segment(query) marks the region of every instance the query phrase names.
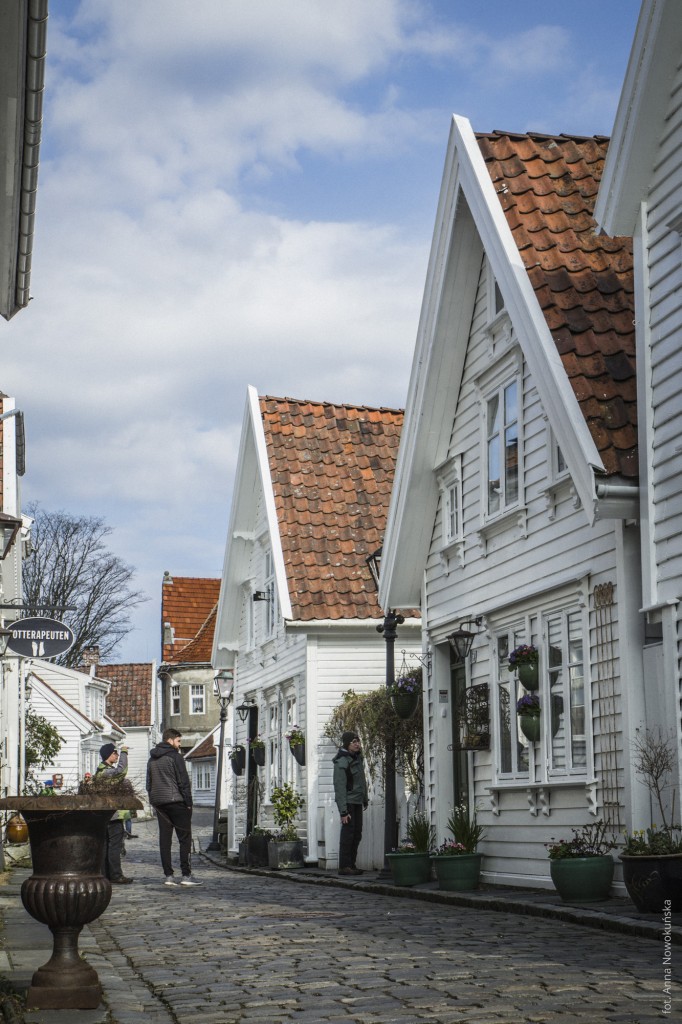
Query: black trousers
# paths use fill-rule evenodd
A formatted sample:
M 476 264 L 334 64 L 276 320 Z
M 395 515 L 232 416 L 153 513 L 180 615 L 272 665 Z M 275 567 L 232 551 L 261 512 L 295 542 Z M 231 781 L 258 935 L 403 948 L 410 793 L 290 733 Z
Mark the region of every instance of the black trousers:
M 339 856 L 339 869 L 355 867 L 358 849 L 362 837 L 363 809 L 362 804 L 348 804 L 349 821 L 341 825 Z
M 120 879 L 122 876 L 121 856 L 124 842 L 124 825 L 121 819 L 116 818 L 109 821 L 107 828 L 107 834 L 105 864 L 105 873 L 107 878 L 112 879 Z
M 181 803 L 162 804 L 156 807 L 159 829 L 159 845 L 162 868 L 166 876 L 173 875 L 171 851 L 173 832 L 178 836 L 181 872 L 183 876 L 189 876 L 191 872 L 191 846 L 192 842 L 191 825 L 192 809 Z

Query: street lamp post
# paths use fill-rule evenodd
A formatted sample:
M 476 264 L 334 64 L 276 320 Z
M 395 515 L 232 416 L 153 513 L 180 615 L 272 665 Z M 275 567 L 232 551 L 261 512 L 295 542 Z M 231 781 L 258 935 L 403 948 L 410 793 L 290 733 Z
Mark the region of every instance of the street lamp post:
M 234 673 L 230 670 L 222 670 L 214 677 L 214 694 L 220 707 L 220 726 L 215 798 L 212 840 L 207 849 L 213 851 L 221 850 L 218 834 L 224 748 L 225 725 L 227 718 L 227 711 L 232 695 L 234 684 Z
M 387 855 L 395 848 L 397 840 L 396 828 L 397 824 L 395 739 L 391 735 L 387 740 L 385 753 L 384 792 L 385 815 L 384 822 L 384 864 L 382 875 L 388 875 L 390 871 L 388 864 Z M 385 683 L 387 690 L 391 690 L 395 683 L 395 666 L 394 649 L 398 626 L 404 623 L 404 616 L 389 609 L 382 624 L 376 627 L 377 631 L 383 634 L 386 645 L 386 664 Z M 379 588 L 379 572 L 382 549 L 380 549 L 366 559 L 377 593 Z

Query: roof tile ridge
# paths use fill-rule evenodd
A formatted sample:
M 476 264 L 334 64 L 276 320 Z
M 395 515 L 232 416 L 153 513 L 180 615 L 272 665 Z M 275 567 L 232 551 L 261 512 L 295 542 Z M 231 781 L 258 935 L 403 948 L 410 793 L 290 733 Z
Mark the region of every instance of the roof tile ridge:
M 270 395 L 259 395 L 259 401 L 262 402 L 268 401 L 280 403 L 291 403 L 299 405 L 315 405 L 327 408 L 336 408 L 360 410 L 364 410 L 374 412 L 382 412 L 394 414 L 404 414 L 404 409 L 402 408 L 366 405 L 340 402 L 314 400 L 312 399 L 299 399 L 287 396 L 281 397 Z
M 216 602 L 194 637 L 177 652 L 177 656 L 179 659 L 183 652 L 185 651 L 198 641 L 203 632 L 207 629 L 209 623 L 212 617 L 217 612 L 218 602 Z

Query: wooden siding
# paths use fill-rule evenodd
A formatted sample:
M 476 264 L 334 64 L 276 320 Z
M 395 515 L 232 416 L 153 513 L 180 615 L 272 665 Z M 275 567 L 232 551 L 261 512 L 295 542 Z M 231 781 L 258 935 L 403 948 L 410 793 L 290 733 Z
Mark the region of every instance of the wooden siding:
M 606 681 L 592 679 L 592 717 L 598 725 L 594 753 L 594 772 L 601 785 L 608 767 L 617 802 L 622 802 L 622 722 L 617 709 L 621 686 L 618 659 L 618 629 L 616 596 L 610 609 L 609 648 L 605 657 L 603 629 L 596 617 L 593 598 L 595 586 L 616 581 L 616 530 L 613 522 L 606 521 L 590 526 L 584 510 L 577 503 L 569 480 L 552 481 L 550 438 L 546 417 L 527 367 L 522 363 L 522 407 L 520 505 L 525 506 L 525 523 L 511 515 L 503 527 L 492 526 L 481 535 L 484 457 L 482 402 L 487 377 L 494 372 L 496 356 L 487 326 L 487 262 L 483 260 L 460 394 L 452 398 L 453 425 L 448 457 L 462 456 L 463 564 L 444 566 L 441 554 L 444 544 L 441 502 L 437 510 L 425 576 L 424 625 L 438 640 L 465 618 L 481 613 L 493 613 L 496 620 L 512 613 L 523 595 L 523 609 L 539 616 L 555 590 L 579 593 L 579 579 L 588 600 L 586 678 L 598 663 Z M 481 848 L 486 855 L 484 869 L 488 880 L 551 885 L 545 843 L 560 833 L 570 837 L 570 829 L 592 820 L 590 797 L 585 785 L 594 778 L 588 762 L 588 774 L 570 783 L 545 783 L 549 801 L 530 812 L 528 785 L 541 786 L 541 765 L 535 765 L 536 776 L 497 787 L 492 804 L 491 787 L 495 781 L 493 749 L 469 755 L 470 794 L 487 833 Z M 440 839 L 445 833 L 445 821 L 453 804 L 452 709 L 440 702 L 439 691 L 450 693 L 450 657 L 446 643 L 436 646 L 433 679 L 425 710 L 426 728 L 427 797 Z M 468 684 L 493 683 L 492 635 L 477 640 L 475 659 L 468 665 Z M 513 334 L 507 343 L 495 341 L 501 360 L 512 359 Z M 606 685 L 611 703 L 605 709 L 603 692 Z
M 682 345 L 680 341 L 680 325 L 682 321 L 682 243 L 678 230 L 672 230 L 669 224 L 682 214 L 679 197 L 682 186 L 682 69 L 678 68 L 667 114 L 664 134 L 660 141 L 648 198 L 647 216 L 651 354 L 651 402 L 653 410 L 653 436 L 644 447 L 652 452 L 653 496 L 654 517 L 653 540 L 660 600 L 680 597 L 679 581 L 682 576 L 682 453 L 680 446 L 679 412 L 682 401 Z

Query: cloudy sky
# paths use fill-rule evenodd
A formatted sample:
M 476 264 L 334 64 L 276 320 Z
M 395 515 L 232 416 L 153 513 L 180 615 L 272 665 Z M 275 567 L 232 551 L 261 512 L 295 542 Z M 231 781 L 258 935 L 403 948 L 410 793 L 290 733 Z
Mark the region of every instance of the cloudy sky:
M 636 22 L 640 0 L 516 0 L 343 0 L 52 0 L 31 306 L 0 327 L 3 350 L 1 390 L 15 396 L 26 417 L 27 467 L 22 496 L 50 508 L 104 516 L 113 529 L 111 548 L 137 570 L 137 584 L 151 599 L 134 617 L 135 630 L 119 652 L 121 661 L 158 658 L 161 575 L 220 576 L 246 387 L 252 383 L 261 394 L 399 407 L 404 404 L 451 113 L 465 114 L 475 129 L 610 134 Z

